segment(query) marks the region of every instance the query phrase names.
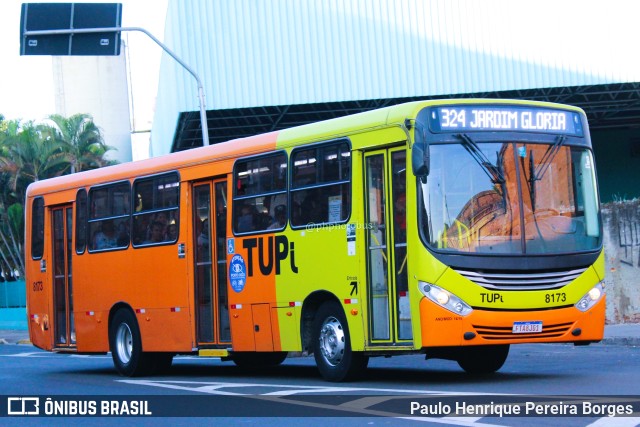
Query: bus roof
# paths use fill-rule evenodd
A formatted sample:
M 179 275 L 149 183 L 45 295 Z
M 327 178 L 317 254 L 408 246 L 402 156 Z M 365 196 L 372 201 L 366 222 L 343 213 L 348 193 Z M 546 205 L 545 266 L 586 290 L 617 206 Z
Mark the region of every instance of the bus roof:
M 143 160 L 135 161 L 34 182 L 27 188 L 27 198 L 52 192 L 127 179 L 169 171 L 214 161 L 229 160 L 234 158 L 297 145 L 303 142 L 308 143 L 334 138 L 347 134 L 386 125 L 403 123 L 406 118 L 415 118 L 420 110 L 428 106 L 451 104 L 491 104 L 534 105 L 543 107 L 562 108 L 584 113 L 580 108 L 570 106 L 545 102 L 498 99 L 445 99 L 410 102 L 337 118 L 244 138 L 236 139 L 205 147 L 201 147 Z

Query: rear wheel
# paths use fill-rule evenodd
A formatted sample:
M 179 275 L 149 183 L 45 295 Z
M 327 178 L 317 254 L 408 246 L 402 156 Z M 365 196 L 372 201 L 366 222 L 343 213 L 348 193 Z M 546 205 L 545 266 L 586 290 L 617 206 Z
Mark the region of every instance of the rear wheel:
M 359 352 L 353 352 L 351 347 L 349 330 L 344 312 L 340 304 L 332 301 L 324 303 L 319 309 L 314 322 L 313 339 L 313 348 L 315 360 L 319 371 L 325 380 L 336 382 L 353 380 L 363 372 L 368 363 L 368 357 Z
M 110 348 L 114 364 L 118 372 L 124 376 L 138 376 L 148 374 L 153 366 L 152 361 L 150 356 L 142 352 L 141 336 L 135 315 L 129 309 L 120 309 L 115 314 L 110 325 L 109 333 L 110 337 Z
M 460 367 L 470 374 L 488 374 L 493 373 L 500 369 L 506 361 L 509 351 L 509 345 L 488 345 L 486 346 L 476 346 L 461 348 L 462 352 L 457 360 Z

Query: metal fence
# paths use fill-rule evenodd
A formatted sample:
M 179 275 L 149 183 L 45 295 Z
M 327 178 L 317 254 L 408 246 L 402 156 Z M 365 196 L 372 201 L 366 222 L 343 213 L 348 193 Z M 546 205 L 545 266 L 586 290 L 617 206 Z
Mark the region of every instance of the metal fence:
M 25 280 L 18 280 L 16 281 L 8 281 L 0 282 L 0 308 L 15 308 L 26 307 L 26 297 Z

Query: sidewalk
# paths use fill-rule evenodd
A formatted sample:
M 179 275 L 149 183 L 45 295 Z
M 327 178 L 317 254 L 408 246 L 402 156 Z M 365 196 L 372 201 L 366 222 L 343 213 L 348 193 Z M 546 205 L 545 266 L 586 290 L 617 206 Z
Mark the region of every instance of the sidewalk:
M 605 332 L 602 342 L 604 344 L 622 345 L 635 346 L 640 346 L 640 323 L 631 323 L 629 324 L 623 324 L 605 325 Z
M 0 344 L 31 344 L 29 340 L 29 335 L 27 330 L 18 330 L 4 329 L 0 329 Z
M 615 345 L 640 346 L 640 323 L 635 324 L 625 324 L 605 325 L 605 331 L 604 338 L 601 343 L 607 345 Z M 24 330 L 14 330 L 0 329 L 0 344 L 30 344 L 29 340 L 28 331 Z

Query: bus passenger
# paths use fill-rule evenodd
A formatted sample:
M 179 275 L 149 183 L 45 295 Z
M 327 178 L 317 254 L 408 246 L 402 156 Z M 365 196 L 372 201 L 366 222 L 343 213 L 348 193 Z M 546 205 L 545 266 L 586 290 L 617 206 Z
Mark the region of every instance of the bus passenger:
M 117 246 L 119 247 L 123 247 L 128 246 L 130 238 L 129 228 L 128 223 L 127 221 L 122 221 L 118 224 L 117 241 Z
M 172 241 L 173 242 L 177 240 L 178 235 L 178 231 L 177 224 L 173 223 L 168 225 L 167 230 L 166 240 L 168 241 Z
M 199 247 L 208 248 L 210 243 L 209 242 L 209 219 L 205 218 L 202 222 L 198 222 L 195 224 L 199 225 L 199 232 L 197 238 L 197 244 Z
M 327 210 L 325 204 L 320 204 L 320 197 L 327 199 L 323 193 L 323 189 L 306 190 L 306 195 L 301 205 L 301 220 L 304 224 L 317 223 L 322 223 L 327 221 Z
M 152 220 L 158 222 L 164 227 L 162 228 L 166 228 L 169 222 L 167 216 L 167 214 L 163 212 L 160 212 L 156 214 L 154 220 Z
M 241 215 L 238 219 L 238 232 L 249 232 L 255 230 L 255 207 L 248 205 L 243 205 L 241 208 Z
M 275 211 L 275 221 L 266 229 L 271 230 L 278 230 L 284 228 L 286 224 L 286 206 L 281 204 L 281 205 L 276 206 Z
M 102 222 L 101 231 L 95 234 L 94 239 L 94 243 L 93 248 L 97 250 L 117 247 L 117 236 L 114 225 L 112 220 L 107 220 Z
M 162 223 L 154 220 L 150 227 L 150 234 L 149 239 L 143 242 L 145 244 L 150 244 L 159 243 L 164 241 L 164 227 Z

